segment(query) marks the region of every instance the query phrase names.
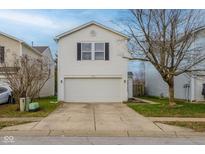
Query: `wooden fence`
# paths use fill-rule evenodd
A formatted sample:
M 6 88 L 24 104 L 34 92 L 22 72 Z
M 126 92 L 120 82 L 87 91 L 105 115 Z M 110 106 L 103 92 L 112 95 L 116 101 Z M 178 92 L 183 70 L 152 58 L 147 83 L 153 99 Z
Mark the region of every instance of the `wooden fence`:
M 145 88 L 144 84 L 134 84 L 133 87 L 133 96 L 135 97 L 139 96 L 143 96 L 145 93 Z

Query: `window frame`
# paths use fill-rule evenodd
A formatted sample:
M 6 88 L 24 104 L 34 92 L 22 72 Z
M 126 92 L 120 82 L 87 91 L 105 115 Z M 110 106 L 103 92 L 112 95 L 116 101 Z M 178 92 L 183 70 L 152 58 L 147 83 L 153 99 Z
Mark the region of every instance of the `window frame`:
M 89 61 L 92 60 L 92 42 L 81 42 L 81 60 L 85 61 Z M 83 47 L 82 49 L 83 44 L 91 44 L 91 51 L 83 51 Z M 91 53 L 91 59 L 83 59 L 83 53 Z
M 93 56 L 94 60 L 105 60 L 105 42 L 101 43 L 103 42 L 95 42 L 94 45 L 94 58 Z M 95 51 L 95 44 L 97 44 L 97 43 L 101 44 L 99 43 L 103 44 L 103 48 L 104 47 L 102 51 Z M 95 54 L 96 53 L 103 53 L 104 57 L 103 55 L 103 59 L 96 59 Z
M 105 61 L 105 42 L 81 42 L 81 60 L 84 61 L 101 61 L 99 60 L 104 61 Z M 83 51 L 82 45 L 84 44 L 87 43 L 91 44 L 91 51 Z M 102 51 L 95 51 L 95 44 L 97 44 L 98 43 L 102 43 L 104 48 Z M 104 57 L 103 55 L 103 59 L 96 59 L 95 57 L 95 53 L 97 52 L 102 53 L 103 51 Z M 91 53 L 91 59 L 83 59 L 83 53 Z

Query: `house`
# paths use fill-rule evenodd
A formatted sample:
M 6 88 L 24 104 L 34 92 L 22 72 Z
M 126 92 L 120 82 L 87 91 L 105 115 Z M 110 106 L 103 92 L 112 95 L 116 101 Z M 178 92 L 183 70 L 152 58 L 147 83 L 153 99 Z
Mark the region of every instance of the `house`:
M 50 77 L 41 90 L 39 95 L 42 97 L 50 96 L 54 96 L 55 92 L 55 63 L 52 55 L 49 46 L 32 46 L 32 47 L 40 52 L 44 58 L 48 61 L 50 69 Z
M 129 56 L 127 45 L 128 40 L 128 36 L 94 21 L 90 22 L 85 24 L 68 31 L 57 36 L 55 39 L 58 45 L 58 98 L 60 101 L 71 102 L 97 102 L 95 103 L 102 102 L 108 103 L 113 102 L 120 102 L 127 101 L 128 97 L 128 90 L 127 86 L 128 82 L 128 64 L 127 66 L 128 60 L 122 57 Z
M 49 60 L 50 67 L 51 73 L 51 77 L 47 82 L 42 89 L 40 93 L 40 97 L 54 95 L 54 62 L 52 58 L 51 52 L 49 48 L 49 47 L 42 48 L 40 47 L 33 47 L 28 44 L 22 40 L 8 34 L 1 32 L 0 33 L 0 68 L 3 67 L 3 63 L 5 63 L 12 68 L 13 65 L 16 59 L 16 57 L 24 55 L 27 55 L 33 58 L 40 58 L 44 57 L 45 59 Z M 0 84 L 6 84 L 6 77 L 2 74 L 4 73 L 0 73 Z
M 205 99 L 204 95 L 202 95 L 203 86 L 204 83 L 205 85 L 205 77 L 203 76 L 191 75 L 184 73 L 174 78 L 175 85 L 174 88 L 175 94 L 175 98 L 180 99 L 188 100 L 193 102 L 194 101 L 204 101 Z M 145 62 L 145 84 L 146 94 L 152 96 L 168 97 L 169 96 L 167 83 L 166 85 L 162 78 L 158 72 L 151 63 L 147 62 Z M 199 42 L 200 47 L 202 47 L 204 53 L 205 51 L 205 30 L 203 29 L 196 33 L 197 36 L 195 41 L 193 44 L 195 47 Z

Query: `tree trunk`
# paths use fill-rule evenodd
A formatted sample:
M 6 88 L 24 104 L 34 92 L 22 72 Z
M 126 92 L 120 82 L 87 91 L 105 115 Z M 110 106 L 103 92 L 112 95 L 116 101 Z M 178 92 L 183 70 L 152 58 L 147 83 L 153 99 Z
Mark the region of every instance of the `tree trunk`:
M 172 78 L 168 81 L 169 91 L 169 106 L 171 107 L 175 105 L 174 94 L 174 77 Z

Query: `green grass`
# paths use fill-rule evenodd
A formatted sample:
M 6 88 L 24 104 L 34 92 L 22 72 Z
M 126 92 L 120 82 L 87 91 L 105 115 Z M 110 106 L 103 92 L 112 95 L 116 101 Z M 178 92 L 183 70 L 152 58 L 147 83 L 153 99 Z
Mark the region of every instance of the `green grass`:
M 30 123 L 30 121 L 0 121 L 0 129 L 4 128 L 5 127 L 17 125 L 21 124 Z
M 167 124 L 171 125 L 184 127 L 193 129 L 195 131 L 200 132 L 204 132 L 205 130 L 205 122 L 179 122 L 175 121 L 177 122 L 161 122 L 159 123 Z
M 35 112 L 21 112 L 16 110 L 17 108 L 17 104 L 1 104 L 0 107 L 0 117 L 44 117 L 46 116 L 54 110 L 59 106 L 59 103 L 55 104 L 54 103 L 50 103 L 50 101 L 57 101 L 57 98 L 55 97 L 47 97 L 43 98 L 36 99 L 33 101 L 39 102 L 40 108 L 40 110 Z
M 166 98 L 160 99 L 156 97 L 142 97 L 142 98 L 156 102 L 160 103 L 158 104 L 152 104 L 140 103 L 136 103 L 128 102 L 128 106 L 136 111 L 141 114 L 147 117 L 205 117 L 205 104 L 189 103 L 185 102 L 181 100 L 176 100 L 176 106 L 172 108 L 171 109 L 168 105 L 168 99 Z

